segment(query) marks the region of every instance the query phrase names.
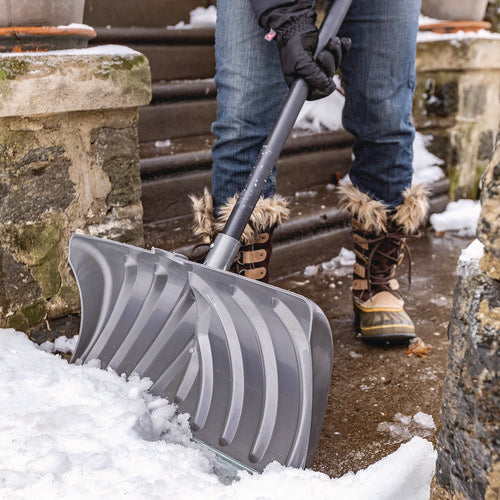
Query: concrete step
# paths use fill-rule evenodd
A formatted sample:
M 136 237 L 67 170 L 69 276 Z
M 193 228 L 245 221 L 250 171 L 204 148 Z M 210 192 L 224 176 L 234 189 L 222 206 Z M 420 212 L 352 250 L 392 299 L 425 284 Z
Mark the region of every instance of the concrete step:
M 152 146 L 148 145 L 141 148 L 142 197 L 145 223 L 178 217 L 190 213 L 191 207 L 187 194 L 192 193 L 198 196 L 202 194 L 204 186 L 211 186 L 211 159 L 208 139 L 198 138 L 205 145 L 205 149 L 179 152 L 180 138 L 163 150 L 162 156 L 144 158 L 143 154 L 151 153 Z M 300 191 L 306 191 L 317 185 L 324 185 L 336 182 L 345 175 L 350 165 L 352 136 L 344 132 L 317 134 L 295 134 L 290 138 L 278 163 L 278 191 L 285 196 L 291 196 Z M 165 149 L 170 149 L 176 152 L 168 156 Z
M 335 190 L 323 185 L 310 190 L 316 193 L 312 196 L 290 196 L 291 217 L 274 234 L 275 247 L 271 263 L 271 277 L 283 276 L 299 270 L 307 264 L 315 264 L 329 259 L 338 253 L 340 247 L 348 245 L 350 230 L 348 213 L 338 209 L 338 198 Z M 149 223 L 144 225 L 146 248 L 156 247 L 188 254 L 192 245 L 199 241 L 192 234 L 191 226 L 192 222 L 191 215 L 185 215 L 171 219 Z M 441 212 L 449 201 L 447 194 L 449 187 L 449 179 L 444 179 L 429 186 L 431 194 L 431 213 Z
M 163 27 L 174 25 L 180 21 L 189 22 L 189 12 L 199 6 L 205 7 L 216 2 L 205 0 L 89 0 L 85 1 L 84 22 L 92 26 L 101 27 L 109 26 L 120 27 L 138 26 L 143 27 Z
M 90 45 L 111 44 L 125 45 L 146 55 L 150 64 L 153 82 L 188 79 L 202 79 L 211 78 L 215 75 L 214 30 L 209 28 L 186 29 L 144 28 L 129 27 L 117 28 L 101 28 L 97 27 L 97 38 L 93 39 Z

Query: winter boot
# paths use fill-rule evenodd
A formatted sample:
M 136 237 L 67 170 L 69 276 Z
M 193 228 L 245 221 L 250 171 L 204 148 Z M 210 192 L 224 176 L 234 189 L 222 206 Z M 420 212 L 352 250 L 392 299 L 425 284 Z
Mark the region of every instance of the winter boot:
M 371 198 L 352 185 L 340 187 L 341 195 L 340 206 L 348 210 L 352 216 L 353 236 L 356 259 L 353 271 L 352 296 L 357 325 L 363 339 L 378 341 L 403 341 L 415 337 L 415 330 L 413 322 L 404 310 L 404 301 L 399 289 L 399 284 L 395 277 L 397 267 L 401 264 L 405 252 L 408 253 L 409 267 L 409 280 L 411 284 L 411 254 L 406 242 L 407 238 L 420 236 L 416 231 L 426 217 L 428 209 L 427 191 L 419 185 L 406 189 L 403 194 L 403 203 L 390 213 L 384 204 Z
M 231 271 L 244 276 L 264 282 L 269 282 L 269 264 L 272 251 L 272 238 L 273 232 L 280 223 L 287 218 L 289 213 L 286 200 L 278 194 L 271 198 L 260 198 L 245 229 L 241 239 L 241 247 L 230 269 Z M 190 196 L 193 205 L 194 227 L 194 234 L 202 238 L 202 242 L 193 248 L 190 258 L 198 262 L 203 262 L 215 237 L 223 228 L 236 202 L 236 197 L 230 198 L 227 203 L 220 208 L 218 218 L 214 216 L 213 202 L 210 192 L 205 188 L 203 196 L 199 198 Z

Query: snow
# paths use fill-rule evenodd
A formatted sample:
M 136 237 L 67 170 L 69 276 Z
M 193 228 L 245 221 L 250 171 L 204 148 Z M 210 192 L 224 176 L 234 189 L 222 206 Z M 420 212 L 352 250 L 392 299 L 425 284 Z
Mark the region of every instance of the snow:
M 57 337 L 54 342 L 48 341 L 43 343 L 38 347 L 42 350 L 49 353 L 59 352 L 60 353 L 73 353 L 76 347 L 78 340 L 78 336 L 76 335 L 68 339 L 66 336 Z
M 324 98 L 314 101 L 306 101 L 303 106 L 299 114 L 295 123 L 294 128 L 315 132 L 319 132 L 327 130 L 333 131 L 343 129 L 342 124 L 342 112 L 345 100 L 344 96 L 337 91 Z M 333 78 L 338 88 L 341 84 L 337 75 Z
M 155 141 L 155 147 L 157 148 L 170 147 L 172 143 L 171 140 L 167 139 L 168 140 L 159 140 Z
M 345 276 L 351 273 L 356 258 L 354 252 L 342 247 L 338 255 L 330 260 L 317 265 L 310 265 L 305 268 L 303 272 L 304 276 L 309 277 L 317 275 L 320 270 L 329 275 L 333 275 L 337 277 Z M 340 281 L 338 284 L 342 284 Z
M 41 52 L 6 53 L 0 55 L 1 58 L 8 57 L 25 57 L 27 53 L 31 57 L 44 57 L 53 55 L 60 56 L 93 56 L 97 55 L 108 56 L 119 56 L 121 57 L 143 55 L 141 53 L 129 48 L 129 47 L 118 45 L 102 45 L 94 47 L 77 49 L 60 50 Z
M 466 248 L 462 250 L 459 260 L 459 264 L 466 264 L 472 262 L 476 262 L 480 260 L 483 256 L 484 252 L 484 245 L 480 240 L 476 239 L 466 247 Z
M 481 208 L 480 202 L 476 200 L 463 199 L 448 204 L 445 211 L 441 213 L 432 214 L 430 218 L 430 222 L 433 228 L 437 232 L 452 231 L 456 231 L 459 236 L 464 236 L 469 237 L 475 235 Z
M 220 468 L 209 453 L 191 441 L 187 415 L 176 415 L 174 406 L 148 392 L 151 382 L 133 375 L 127 380 L 112 371 L 101 370 L 96 362 L 83 365 L 71 365 L 61 358 L 38 348 L 22 333 L 0 329 L 0 410 L 2 417 L 0 428 L 0 479 L 2 499 L 53 499 L 90 500 L 108 497 L 135 499 L 271 499 L 334 498 L 342 500 L 365 498 L 384 500 L 394 499 L 421 500 L 429 498 L 430 482 L 434 471 L 436 454 L 430 442 L 417 437 L 404 444 L 395 452 L 364 470 L 333 479 L 319 472 L 286 468 L 274 463 L 269 465 L 263 474 L 253 476 L 240 471 L 239 480 L 225 485 L 216 473 Z
M 68 25 L 63 25 L 57 26 L 57 28 L 64 29 L 74 29 L 89 30 L 94 31 L 94 28 L 91 26 L 84 24 L 74 23 L 72 23 Z
M 482 29 L 475 32 L 469 32 L 459 31 L 455 33 L 448 33 L 444 34 L 427 31 L 419 31 L 417 37 L 417 43 L 440 41 L 445 40 L 455 45 L 475 39 L 500 39 L 500 33 L 496 33 Z
M 189 24 L 186 24 L 182 21 L 178 23 L 174 26 L 167 26 L 167 29 L 182 29 L 205 28 L 215 28 L 217 14 L 215 6 L 212 5 L 206 8 L 202 7 L 196 8 L 190 12 L 190 20 Z
M 427 147 L 432 140 L 432 136 L 426 136 L 416 131 L 413 146 L 413 171 L 412 184 L 431 184 L 445 176 L 444 172 L 440 166 L 445 162 L 428 151 Z
M 421 412 L 419 412 L 412 417 L 397 412 L 394 416 L 392 422 L 382 422 L 378 424 L 377 429 L 379 432 L 389 434 L 393 441 L 397 443 L 411 438 L 417 436 L 424 438 L 434 434 L 436 427 L 432 416 Z

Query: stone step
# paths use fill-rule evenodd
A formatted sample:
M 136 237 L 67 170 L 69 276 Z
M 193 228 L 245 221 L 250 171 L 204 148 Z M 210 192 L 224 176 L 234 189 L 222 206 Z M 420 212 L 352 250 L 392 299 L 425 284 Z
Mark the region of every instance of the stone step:
M 187 194 L 192 193 L 198 196 L 202 194 L 204 186 L 211 186 L 211 159 L 209 150 L 201 151 L 199 150 L 141 160 L 142 182 L 142 197 L 145 223 L 177 217 L 190 213 L 191 207 Z M 328 133 L 326 134 L 315 134 L 311 137 L 301 135 L 291 138 L 278 164 L 278 191 L 285 196 L 290 196 L 298 192 L 306 191 L 317 185 L 324 185 L 336 182 L 348 171 L 351 160 L 350 133 Z M 315 142 L 323 147 L 312 149 Z
M 104 27 L 109 25 L 115 27 L 127 27 L 131 26 L 150 27 L 163 27 L 175 25 L 180 21 L 189 22 L 189 12 L 199 6 L 205 7 L 216 2 L 207 0 L 93 0 L 85 0 L 84 23 L 97 27 Z
M 336 191 L 324 185 L 315 187 L 310 190 L 315 192 L 314 196 L 290 196 L 291 217 L 275 233 L 274 239 L 275 245 L 271 265 L 271 276 L 275 278 L 297 271 L 306 265 L 318 263 L 332 258 L 342 246 L 349 246 L 350 242 L 349 236 L 350 230 L 348 213 L 337 208 L 338 202 Z M 144 224 L 146 248 L 156 247 L 188 254 L 192 245 L 199 241 L 193 236 L 191 227 L 192 221 L 190 214 L 171 219 Z M 448 179 L 444 179 L 429 186 L 431 194 L 431 213 L 440 212 L 445 208 L 449 200 L 447 193 L 450 184 Z
M 121 28 L 101 28 L 97 27 L 97 37 L 91 41 L 91 45 L 110 44 L 125 45 L 146 55 L 150 64 L 152 80 L 155 82 L 188 79 L 201 79 L 212 78 L 215 73 L 214 36 L 214 30 L 210 28 L 182 29 L 148 28 L 125 27 Z

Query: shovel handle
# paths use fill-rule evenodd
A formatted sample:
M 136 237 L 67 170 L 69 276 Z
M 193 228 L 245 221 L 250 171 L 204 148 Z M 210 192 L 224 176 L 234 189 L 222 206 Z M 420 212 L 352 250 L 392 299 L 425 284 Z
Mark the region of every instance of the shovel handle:
M 269 177 L 280 155 L 284 145 L 294 125 L 298 115 L 307 97 L 309 90 L 308 85 L 304 79 L 299 78 L 292 85 L 275 123 L 269 135 L 261 148 L 259 155 L 243 189 L 239 195 L 236 203 L 222 232 L 217 236 L 204 264 L 210 267 L 221 269 L 228 269 L 239 249 L 240 245 L 239 241 Z M 336 36 L 353 0 L 334 0 L 319 30 L 318 42 L 314 57 L 320 53 L 331 38 Z

